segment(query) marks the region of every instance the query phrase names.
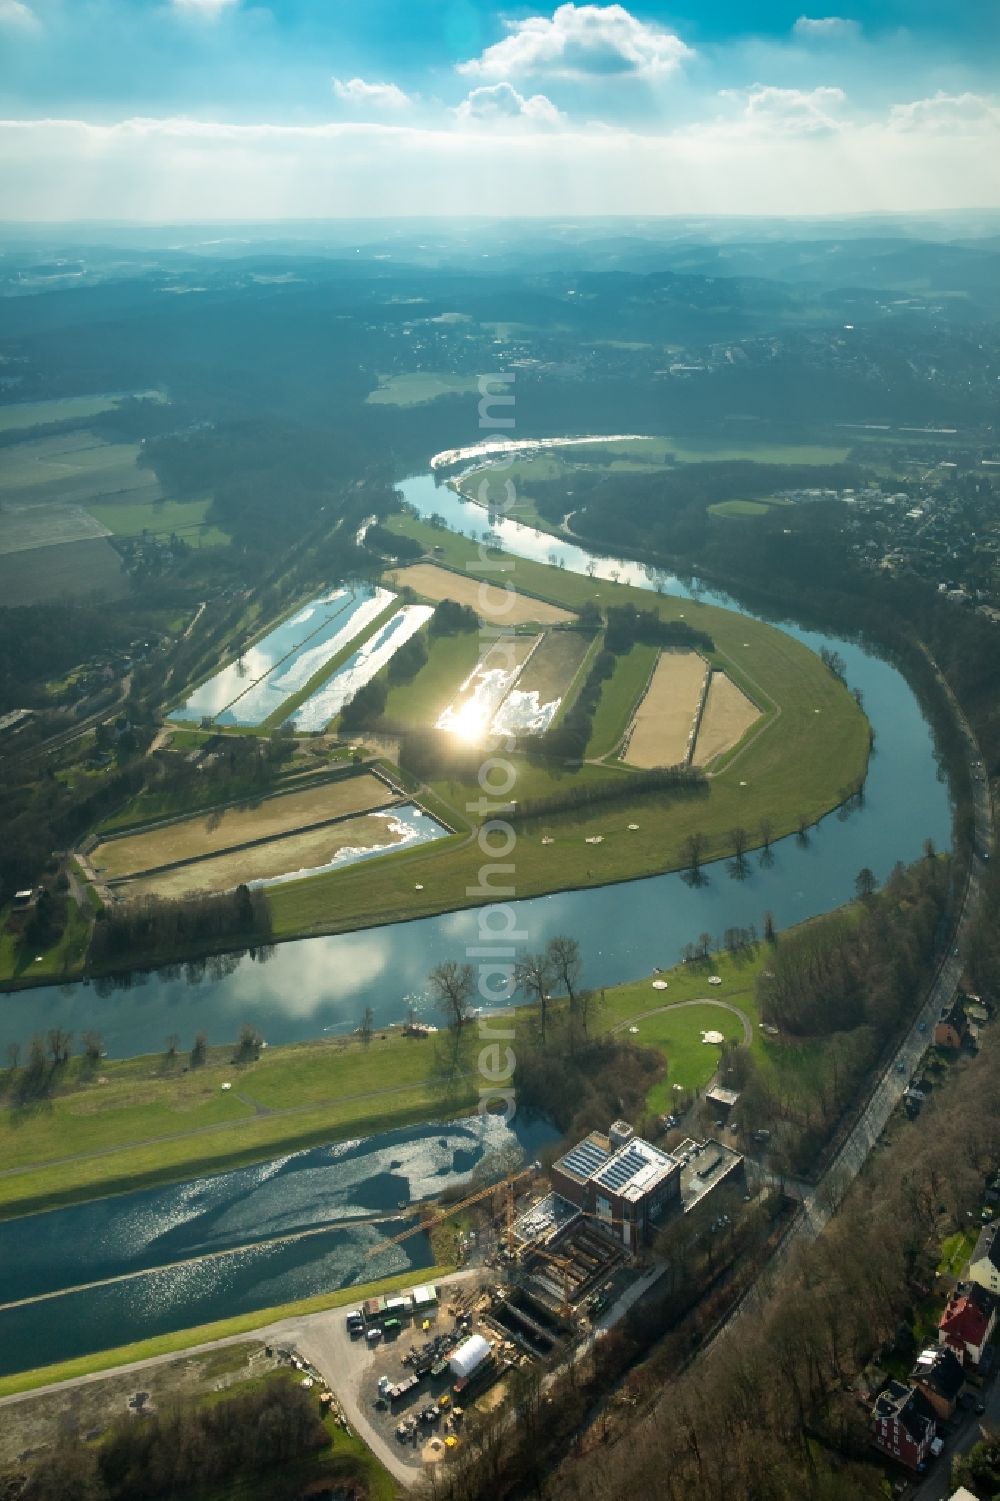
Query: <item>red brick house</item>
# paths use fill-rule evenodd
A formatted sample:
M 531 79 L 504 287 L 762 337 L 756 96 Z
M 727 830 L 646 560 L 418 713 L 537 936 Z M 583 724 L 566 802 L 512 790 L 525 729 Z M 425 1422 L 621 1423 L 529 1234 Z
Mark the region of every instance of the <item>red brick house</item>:
M 985 1348 L 992 1336 L 997 1321 L 997 1305 L 995 1296 L 974 1282 L 959 1283 L 950 1298 L 939 1321 L 938 1330 L 938 1346 L 950 1348 L 966 1367 L 978 1367 Z
M 893 1380 L 876 1399 L 872 1412 L 873 1444 L 882 1452 L 913 1472 L 928 1460 L 935 1435 L 934 1414 L 923 1395 L 912 1387 Z
M 935 1026 L 934 1043 L 938 1046 L 958 1051 L 962 1046 L 968 1033 L 968 1028 L 962 997 L 956 997 L 952 1004 L 943 1010 Z
M 955 1410 L 959 1396 L 965 1383 L 965 1374 L 961 1361 L 952 1349 L 945 1347 L 930 1347 L 920 1352 L 909 1378 L 915 1389 L 924 1397 L 938 1419 L 944 1421 L 951 1417 Z

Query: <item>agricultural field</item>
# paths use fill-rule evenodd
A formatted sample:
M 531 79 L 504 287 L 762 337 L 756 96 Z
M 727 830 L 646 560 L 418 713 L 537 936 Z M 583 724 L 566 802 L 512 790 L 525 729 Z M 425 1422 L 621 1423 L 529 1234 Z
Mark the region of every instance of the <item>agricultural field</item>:
M 138 466 L 139 447 L 130 443 L 108 443 L 85 430 L 41 439 L 19 442 L 0 450 L 0 487 L 8 504 L 24 505 L 55 501 L 63 505 L 82 504 L 117 496 L 152 500 L 162 493 L 154 472 Z
M 386 577 L 397 587 L 409 586 L 418 595 L 435 603 L 448 599 L 471 608 L 485 620 L 501 626 L 516 626 L 528 623 L 546 625 L 567 622 L 573 618 L 573 612 L 542 600 L 537 600 L 513 590 L 497 589 L 494 580 L 489 581 L 494 587 L 484 589 L 481 583 L 436 565 L 419 563 L 391 572 Z
M 213 893 L 231 890 L 241 883 L 271 882 L 329 869 L 414 844 L 424 844 L 442 836 L 442 829 L 428 818 L 415 823 L 412 817 L 402 817 L 402 809 L 379 813 L 367 813 L 318 828 L 280 836 L 239 851 L 229 851 L 151 875 L 136 877 L 114 888 L 127 897 L 149 896 L 178 897 L 191 892 Z
M 4 505 L 2 530 L 0 530 L 0 556 L 106 537 L 111 531 L 102 521 L 79 505 L 63 505 L 53 502 L 48 504 Z
M 92 503 L 88 508 L 89 513 L 104 528 L 115 535 L 132 537 L 145 535 L 163 539 L 175 534 L 195 548 L 225 545 L 230 541 L 228 534 L 205 519 L 211 502 L 208 498 L 199 500 L 154 499 L 142 500 L 110 500 Z
M 472 376 L 457 376 L 427 372 L 414 372 L 380 377 L 380 387 L 367 396 L 367 403 L 375 405 L 411 406 L 426 403 L 444 396 L 474 394 L 478 389 L 478 380 Z
M 57 398 L 45 400 L 0 405 L 0 433 L 15 431 L 51 424 L 73 421 L 85 422 L 90 418 L 112 409 L 117 403 L 117 397 L 106 395 L 94 395 Z
M 166 865 L 230 849 L 253 840 L 268 840 L 306 826 L 379 807 L 392 800 L 393 794 L 380 779 L 368 773 L 318 784 L 305 790 L 274 795 L 257 802 L 215 810 L 186 819 L 104 841 L 93 850 L 89 861 L 100 880 L 115 880 Z
M 493 717 L 490 731 L 495 734 L 513 736 L 544 733 L 553 723 L 568 690 L 573 683 L 590 645 L 590 637 L 576 631 L 552 630 L 546 633 L 526 663 L 510 691 Z
M 475 741 L 485 733 L 527 660 L 542 638 L 538 636 L 526 635 L 509 637 L 496 643 L 481 657 L 472 673 L 462 684 L 458 693 L 435 722 L 435 728 L 452 731 L 462 739 Z
M 708 669 L 705 659 L 693 651 L 661 651 L 646 692 L 635 713 L 622 756 L 627 763 L 643 769 L 684 764 L 688 759 L 694 726 Z
M 121 560 L 105 537 L 97 537 L 89 540 L 68 541 L 8 554 L 0 554 L 0 599 L 8 606 L 36 604 L 70 595 L 83 596 L 95 594 L 106 600 L 121 598 L 130 593 L 131 585 L 122 569 Z
M 697 738 L 693 759 L 694 764 L 700 766 L 706 765 L 738 742 L 746 732 L 760 717 L 761 711 L 724 672 L 714 671 L 711 678 L 704 711 Z

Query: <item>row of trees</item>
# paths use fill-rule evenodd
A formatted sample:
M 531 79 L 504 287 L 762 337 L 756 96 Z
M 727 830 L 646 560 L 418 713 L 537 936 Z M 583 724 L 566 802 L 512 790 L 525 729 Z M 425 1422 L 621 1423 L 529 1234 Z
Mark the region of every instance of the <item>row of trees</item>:
M 90 952 L 91 962 L 97 966 L 127 960 L 141 961 L 143 956 L 179 952 L 216 941 L 253 939 L 266 942 L 272 931 L 270 906 L 267 894 L 262 888 L 242 884 L 231 892 L 195 895 L 174 900 L 148 897 L 102 909 L 95 923 Z

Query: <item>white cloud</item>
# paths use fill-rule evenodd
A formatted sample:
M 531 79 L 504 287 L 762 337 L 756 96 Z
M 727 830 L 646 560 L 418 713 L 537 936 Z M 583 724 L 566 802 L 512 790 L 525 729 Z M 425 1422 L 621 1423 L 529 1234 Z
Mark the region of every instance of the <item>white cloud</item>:
M 889 118 L 890 127 L 902 132 L 915 131 L 963 135 L 980 133 L 984 128 L 1000 129 L 1000 98 L 978 95 L 970 92 L 954 95 L 939 92 L 932 97 L 893 106 Z
M 458 71 L 464 75 L 503 78 L 536 75 L 575 78 L 598 75 L 630 75 L 650 78 L 670 75 L 694 52 L 674 32 L 654 24 L 640 21 L 621 5 L 560 4 L 550 19 L 539 16 L 507 23 L 509 36 L 485 49 L 481 56 L 458 65 Z
M 715 127 L 693 126 L 692 132 L 715 129 L 721 133 L 729 131 L 794 134 L 810 134 L 838 130 L 842 124 L 836 113 L 846 100 L 844 91 L 836 87 L 818 87 L 811 90 L 803 90 L 756 84 L 748 91 L 723 91 L 722 98 L 740 102 L 741 110 L 736 120 L 717 122 Z
M 40 24 L 38 18 L 32 9 L 22 0 L 0 0 L 0 25 L 7 25 L 26 30 L 34 29 Z
M 370 83 L 358 77 L 343 81 L 335 77 L 332 81 L 333 90 L 337 97 L 346 102 L 372 108 L 393 110 L 408 107 L 412 102 L 411 98 L 394 83 Z
M 186 118 L 134 118 L 103 126 L 70 119 L 0 121 L 0 196 L 7 219 L 67 221 L 92 218 L 186 222 L 336 216 L 426 215 L 429 206 L 441 215 L 722 214 L 832 214 L 949 210 L 1000 203 L 1000 112 L 996 101 L 965 101 L 958 112 L 942 98 L 903 105 L 860 123 L 845 109 L 837 130 L 788 129 L 776 123 L 803 113 L 785 94 L 780 110 L 772 92 L 768 110 L 753 89 L 741 97 L 735 119 L 658 133 L 576 127 L 546 128 L 525 121 L 517 129 L 429 128 L 394 122 L 244 125 Z
M 227 9 L 238 6 L 241 0 L 172 0 L 173 7 L 178 13 L 206 20 L 215 20 Z
M 853 39 L 859 36 L 861 31 L 860 25 L 856 20 L 839 16 L 828 16 L 816 18 L 801 15 L 794 24 L 793 32 L 796 36 L 810 40 L 836 40 Z
M 484 85 L 472 90 L 465 100 L 455 109 L 456 116 L 462 121 L 523 121 L 543 125 L 556 124 L 562 118 L 558 110 L 546 96 L 538 94 L 525 98 L 508 81 L 491 85 Z

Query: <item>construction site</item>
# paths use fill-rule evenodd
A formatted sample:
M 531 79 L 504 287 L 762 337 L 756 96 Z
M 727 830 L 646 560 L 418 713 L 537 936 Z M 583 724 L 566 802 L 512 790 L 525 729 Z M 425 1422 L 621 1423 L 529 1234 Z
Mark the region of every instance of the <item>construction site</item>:
M 346 1314 L 345 1331 L 361 1360 L 359 1400 L 382 1441 L 392 1440 L 408 1463 L 436 1463 L 459 1445 L 467 1412 L 485 1412 L 500 1404 L 517 1372 L 536 1363 L 551 1369 L 621 1316 L 657 1269 L 648 1243 L 659 1225 L 702 1204 L 719 1184 L 742 1179 L 742 1157 L 716 1142 L 686 1141 L 672 1154 L 636 1136 L 629 1125 L 615 1121 L 606 1135 L 594 1131 L 555 1161 L 546 1176 L 537 1162 L 454 1203 L 428 1211 L 398 1234 L 371 1247 L 372 1258 L 423 1232 L 431 1237 L 458 1220 L 465 1269 L 441 1297 L 436 1286 L 417 1287 L 401 1295 L 371 1298 Z

